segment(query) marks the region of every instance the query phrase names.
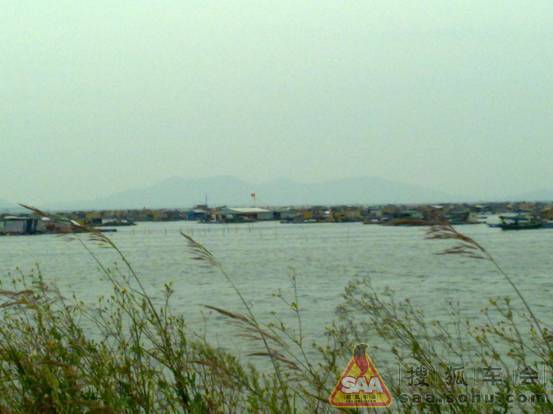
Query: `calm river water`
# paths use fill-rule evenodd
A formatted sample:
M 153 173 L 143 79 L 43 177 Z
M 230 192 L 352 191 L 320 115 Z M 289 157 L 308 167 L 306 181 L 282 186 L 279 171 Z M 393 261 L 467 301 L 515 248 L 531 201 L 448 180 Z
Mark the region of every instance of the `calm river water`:
M 185 231 L 207 246 L 224 265 L 260 317 L 267 319 L 274 310 L 281 319 L 292 321 L 292 316 L 273 294 L 278 288 L 291 295 L 291 285 L 287 274 L 292 267 L 297 274 L 299 295 L 307 335 L 312 339 L 320 338 L 326 325 L 334 318 L 334 310 L 348 281 L 354 278 L 369 276 L 378 290 L 388 286 L 419 304 L 434 318 L 447 318 L 449 300 L 459 301 L 464 314 L 477 316 L 491 296 L 512 295 L 512 291 L 487 262 L 434 254 L 449 245 L 444 242 L 424 241 L 425 228 L 364 225 L 358 223 L 289 225 L 272 222 L 235 225 L 212 225 L 184 222 L 169 223 L 140 223 L 136 227 L 122 228 L 111 236 L 139 272 L 145 285 L 158 298 L 165 282 L 171 281 L 174 285 L 173 309 L 186 315 L 192 327 L 201 330 L 205 328 L 213 341 L 241 352 L 245 349 L 233 333 L 236 329 L 220 317 L 205 311 L 201 305 L 209 304 L 237 311 L 243 311 L 240 301 L 220 274 L 189 259 L 190 252 L 179 231 Z M 71 242 L 62 237 L 46 235 L 30 237 L 0 237 L 0 276 L 5 280 L 18 268 L 25 272 L 39 264 L 46 281 L 55 281 L 65 294 L 75 293 L 82 300 L 92 303 L 101 295 L 109 293 L 110 286 L 101 279 L 97 265 L 78 242 Z M 553 261 L 553 230 L 532 230 L 516 232 L 506 232 L 483 225 L 462 226 L 462 231 L 480 241 L 513 277 L 536 311 L 545 320 L 552 323 Z M 112 265 L 117 258 L 111 251 L 93 246 L 94 250 L 106 264 Z M 207 313 L 207 322 L 201 315 Z

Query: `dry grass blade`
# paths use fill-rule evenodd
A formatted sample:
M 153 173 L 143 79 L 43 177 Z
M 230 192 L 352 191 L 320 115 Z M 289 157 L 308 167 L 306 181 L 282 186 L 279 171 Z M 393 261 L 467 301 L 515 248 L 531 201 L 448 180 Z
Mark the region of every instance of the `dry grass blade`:
M 436 254 L 441 255 L 456 254 L 461 255 L 465 257 L 484 260 L 488 258 L 478 253 L 473 246 L 467 245 L 459 245 L 446 249 Z
M 108 247 L 113 247 L 112 244 L 111 239 L 108 238 L 105 234 L 98 230 L 93 228 L 88 228 L 90 232 L 89 239 L 90 241 L 95 242 L 101 245 L 108 245 Z
M 426 239 L 433 240 L 455 240 L 459 244 L 444 250 L 437 254 L 450 255 L 459 255 L 470 258 L 481 259 L 487 260 L 493 264 L 497 270 L 511 286 L 519 298 L 522 302 L 540 335 L 547 346 L 549 353 L 553 354 L 553 348 L 547 339 L 547 334 L 524 296 L 512 279 L 503 269 L 486 249 L 473 239 L 459 232 L 449 224 L 439 224 L 431 227 L 427 232 Z
M 37 303 L 34 299 L 34 292 L 31 290 L 14 291 L 4 290 L 0 290 L 0 295 L 10 299 L 11 300 L 0 304 L 0 308 L 4 308 L 11 307 L 18 305 L 31 305 Z
M 24 204 L 19 204 L 20 206 L 33 212 L 39 216 L 44 217 L 49 217 L 51 216 L 47 213 L 35 207 Z
M 242 314 L 235 312 L 228 311 L 214 306 L 208 305 L 204 305 L 205 308 L 210 309 L 216 312 L 232 319 L 238 320 L 244 322 L 248 324 L 252 324 L 252 321 L 246 316 Z
M 221 263 L 217 261 L 212 253 L 200 243 L 196 241 L 190 236 L 181 231 L 181 235 L 185 238 L 190 248 L 195 254 L 195 258 L 198 260 L 204 261 L 218 269 L 239 297 L 249 316 L 248 319 L 252 322 L 260 336 L 264 346 L 268 353 L 270 349 L 268 342 L 269 338 L 261 327 L 254 314 L 251 307 L 246 300 L 240 290 L 229 275 L 225 270 Z M 282 390 L 286 390 L 286 385 L 284 382 L 276 359 L 271 357 L 271 361 L 279 384 Z M 286 397 L 286 405 L 288 406 L 289 401 Z
M 490 256 L 486 250 L 477 242 L 473 239 L 459 232 L 449 224 L 440 224 L 430 227 L 426 234 L 426 239 L 433 240 L 453 240 L 459 242 L 454 246 L 437 253 L 441 255 L 459 255 L 470 258 L 489 260 Z
M 55 222 L 59 222 L 68 223 L 72 229 L 67 233 L 78 232 L 87 232 L 99 234 L 103 234 L 101 232 L 94 228 L 82 224 L 76 221 L 60 215 L 48 213 L 35 207 L 24 204 L 18 204 L 22 207 L 29 210 L 38 216 L 43 218 L 47 218 Z M 63 232 L 60 234 L 64 234 Z
M 68 241 L 76 240 L 70 235 L 73 233 L 80 233 L 84 232 L 89 233 L 90 240 L 104 246 L 113 248 L 119 252 L 119 250 L 109 237 L 108 237 L 102 232 L 96 228 L 80 223 L 76 221 L 60 215 L 48 213 L 35 207 L 24 204 L 20 204 L 20 206 L 31 211 L 40 217 L 47 218 L 55 222 L 61 222 L 70 224 L 72 231 L 65 233 L 63 232 L 59 235 L 68 236 Z
M 193 239 L 192 237 L 181 231 L 180 234 L 186 239 L 189 246 L 194 254 L 193 259 L 196 260 L 205 261 L 214 266 L 218 266 L 219 264 L 212 253 L 200 243 Z
M 73 220 L 61 216 L 48 213 L 35 207 L 23 204 L 20 204 L 20 206 L 31 211 L 36 215 L 43 217 L 52 219 L 58 221 L 65 222 L 71 224 L 71 226 L 82 230 L 85 226 Z
M 256 356 L 269 357 L 269 358 L 277 360 L 284 363 L 290 368 L 296 370 L 300 370 L 300 369 L 296 363 L 287 358 L 283 355 L 274 350 L 273 349 L 270 353 L 268 352 L 255 352 L 247 354 L 249 356 Z
M 212 367 L 216 365 L 217 364 L 212 361 L 208 360 L 190 360 L 189 363 L 191 364 L 195 364 L 204 366 L 208 367 Z
M 283 342 L 278 337 L 263 329 L 254 325 L 253 327 L 247 328 L 245 333 L 241 334 L 241 336 L 249 338 L 258 341 L 263 341 L 264 338 L 269 339 L 275 343 L 279 345 L 284 346 Z
M 245 315 L 235 312 L 230 311 L 213 306 L 209 305 L 204 305 L 205 308 L 212 310 L 218 313 L 231 319 L 240 324 L 245 331 L 244 333 L 240 334 L 240 336 L 256 340 L 257 341 L 261 341 L 265 338 L 269 339 L 278 344 L 282 346 L 282 341 L 277 337 L 266 330 L 262 328 L 257 324 L 252 319 Z
M 27 301 L 22 300 L 18 300 L 18 301 L 7 302 L 0 304 L 0 309 L 11 307 L 19 305 L 27 304 Z
M 12 291 L 4 290 L 0 290 L 0 296 L 13 297 L 15 297 L 23 295 L 32 295 L 33 293 L 33 291 L 32 290 Z

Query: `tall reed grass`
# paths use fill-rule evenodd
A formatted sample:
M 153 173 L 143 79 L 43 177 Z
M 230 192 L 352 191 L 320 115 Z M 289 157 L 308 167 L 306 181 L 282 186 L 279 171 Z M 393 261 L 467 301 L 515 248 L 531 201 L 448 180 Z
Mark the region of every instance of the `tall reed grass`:
M 206 303 L 207 308 L 222 315 L 235 325 L 235 332 L 257 345 L 258 350 L 241 359 L 229 351 L 216 348 L 189 326 L 184 316 L 171 306 L 172 285 L 163 285 L 163 300 L 154 302 L 131 263 L 110 238 L 94 229 L 72 222 L 75 229 L 89 234 L 73 236 L 95 260 L 112 293 L 92 307 L 79 301 L 78 297 L 65 298 L 53 285 L 46 282 L 39 270 L 4 281 L 0 293 L 2 318 L 0 324 L 0 413 L 330 413 L 343 411 L 328 405 L 328 398 L 355 345 L 361 342 L 372 344 L 369 352 L 387 356 L 386 364 L 379 369 L 394 396 L 394 403 L 387 412 L 454 412 L 458 413 L 553 412 L 553 406 L 548 393 L 552 386 L 553 357 L 550 321 L 541 321 L 532 310 L 531 301 L 524 297 L 511 278 L 479 243 L 445 224 L 430 229 L 428 239 L 457 243 L 441 253 L 473 257 L 490 266 L 490 276 L 513 287 L 513 297 L 490 298 L 489 308 L 483 309 L 483 323 L 467 319 L 453 306 L 449 324 L 428 317 L 408 300 L 396 301 L 393 292 L 375 292 L 369 279 L 353 280 L 345 287 L 342 304 L 338 307 L 336 320 L 330 323 L 316 343 L 307 343 L 303 332 L 302 307 L 298 299 L 296 273 L 290 272 L 290 290 L 277 293 L 284 310 L 294 315 L 295 324 L 288 325 L 279 320 L 260 321 L 229 274 L 209 249 L 187 234 L 181 234 L 192 259 L 218 270 L 222 283 L 228 283 L 241 300 L 242 309 L 223 309 Z M 116 251 L 122 266 L 109 267 L 99 259 L 91 242 Z M 463 370 L 469 367 L 480 369 L 483 376 L 480 381 L 470 381 Z M 534 368 L 547 369 L 548 375 L 536 377 L 527 375 Z M 253 364 L 254 358 L 267 358 L 269 369 Z M 523 382 L 514 374 L 526 372 Z M 38 215 L 49 215 L 29 206 Z M 183 265 L 195 265 L 183 260 Z

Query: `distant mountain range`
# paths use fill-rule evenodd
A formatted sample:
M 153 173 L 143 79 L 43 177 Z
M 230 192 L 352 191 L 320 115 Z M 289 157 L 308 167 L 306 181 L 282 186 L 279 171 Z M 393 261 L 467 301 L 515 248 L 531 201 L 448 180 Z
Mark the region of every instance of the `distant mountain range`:
M 197 204 L 204 204 L 207 195 L 208 204 L 213 206 L 220 205 L 245 206 L 252 204 L 251 193 L 256 192 L 257 205 L 281 206 L 286 205 L 344 204 L 422 203 L 431 202 L 461 201 L 461 197 L 417 186 L 375 177 L 341 179 L 318 183 L 304 183 L 286 179 L 279 179 L 257 184 L 250 183 L 230 176 L 219 176 L 199 179 L 170 178 L 151 186 L 117 193 L 98 199 L 49 207 L 61 209 L 103 209 L 132 208 L 159 208 L 190 207 Z
M 247 206 L 252 205 L 251 193 L 256 192 L 256 204 L 260 206 L 353 204 L 382 204 L 393 203 L 410 204 L 479 201 L 468 197 L 448 193 L 377 177 L 364 177 L 341 179 L 315 183 L 305 183 L 287 179 L 279 179 L 255 184 L 230 176 L 218 176 L 198 179 L 189 179 L 174 177 L 164 180 L 154 185 L 117 193 L 91 200 L 84 200 L 80 202 L 61 203 L 37 207 L 56 210 L 98 209 L 185 208 L 204 203 L 206 198 L 210 206 L 228 205 L 233 206 Z M 521 194 L 516 196 L 496 197 L 487 201 L 544 201 L 553 200 L 553 191 L 543 190 Z M 24 211 L 21 207 L 9 201 L 0 198 L 0 213 Z

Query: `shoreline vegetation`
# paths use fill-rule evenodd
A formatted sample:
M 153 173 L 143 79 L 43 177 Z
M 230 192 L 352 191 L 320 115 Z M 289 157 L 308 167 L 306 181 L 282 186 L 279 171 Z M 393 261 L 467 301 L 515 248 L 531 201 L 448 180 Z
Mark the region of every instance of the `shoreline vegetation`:
M 70 236 L 85 249 L 95 261 L 103 279 L 112 286 L 112 295 L 101 298 L 93 309 L 75 297 L 67 298 L 44 279 L 39 269 L 28 275 L 21 274 L 8 281 L 3 280 L 0 288 L 2 320 L 0 326 L 0 413 L 314 413 L 359 412 L 331 407 L 327 401 L 356 344 L 368 342 L 370 355 L 385 353 L 391 361 L 388 366 L 375 362 L 394 399 L 392 406 L 380 412 L 452 412 L 459 413 L 552 412 L 553 334 L 550 321 L 540 320 L 511 277 L 481 244 L 445 223 L 430 227 L 426 237 L 442 247 L 441 254 L 473 259 L 490 268 L 489 277 L 512 287 L 512 297 L 489 298 L 489 305 L 482 310 L 483 322 L 467 319 L 452 306 L 451 323 L 437 322 L 406 300 L 397 301 L 391 291 L 375 292 L 369 279 L 353 280 L 344 288 L 342 303 L 316 343 L 307 343 L 302 330 L 302 306 L 298 299 L 297 280 L 301 275 L 290 272 L 290 290 L 279 294 L 283 310 L 295 316 L 295 325 L 285 325 L 280 320 L 260 321 L 228 271 L 206 247 L 183 232 L 183 266 L 209 266 L 218 272 L 212 276 L 230 285 L 244 306 L 240 309 L 224 309 L 205 303 L 208 309 L 221 315 L 234 325 L 236 334 L 246 338 L 259 349 L 240 359 L 230 351 L 216 348 L 187 325 L 186 317 L 171 306 L 172 286 L 163 284 L 163 300 L 155 303 L 144 287 L 137 271 L 114 242 L 99 230 L 61 216 L 55 216 L 27 206 L 37 216 L 65 223 L 77 231 Z M 111 249 L 118 254 L 119 265 L 112 267 L 101 261 L 95 253 L 97 246 Z M 476 383 L 463 375 L 462 367 L 477 367 L 484 376 Z M 263 369 L 253 363 L 260 358 L 270 364 Z M 397 376 L 397 366 L 406 376 Z M 83 326 L 92 324 L 94 332 Z

